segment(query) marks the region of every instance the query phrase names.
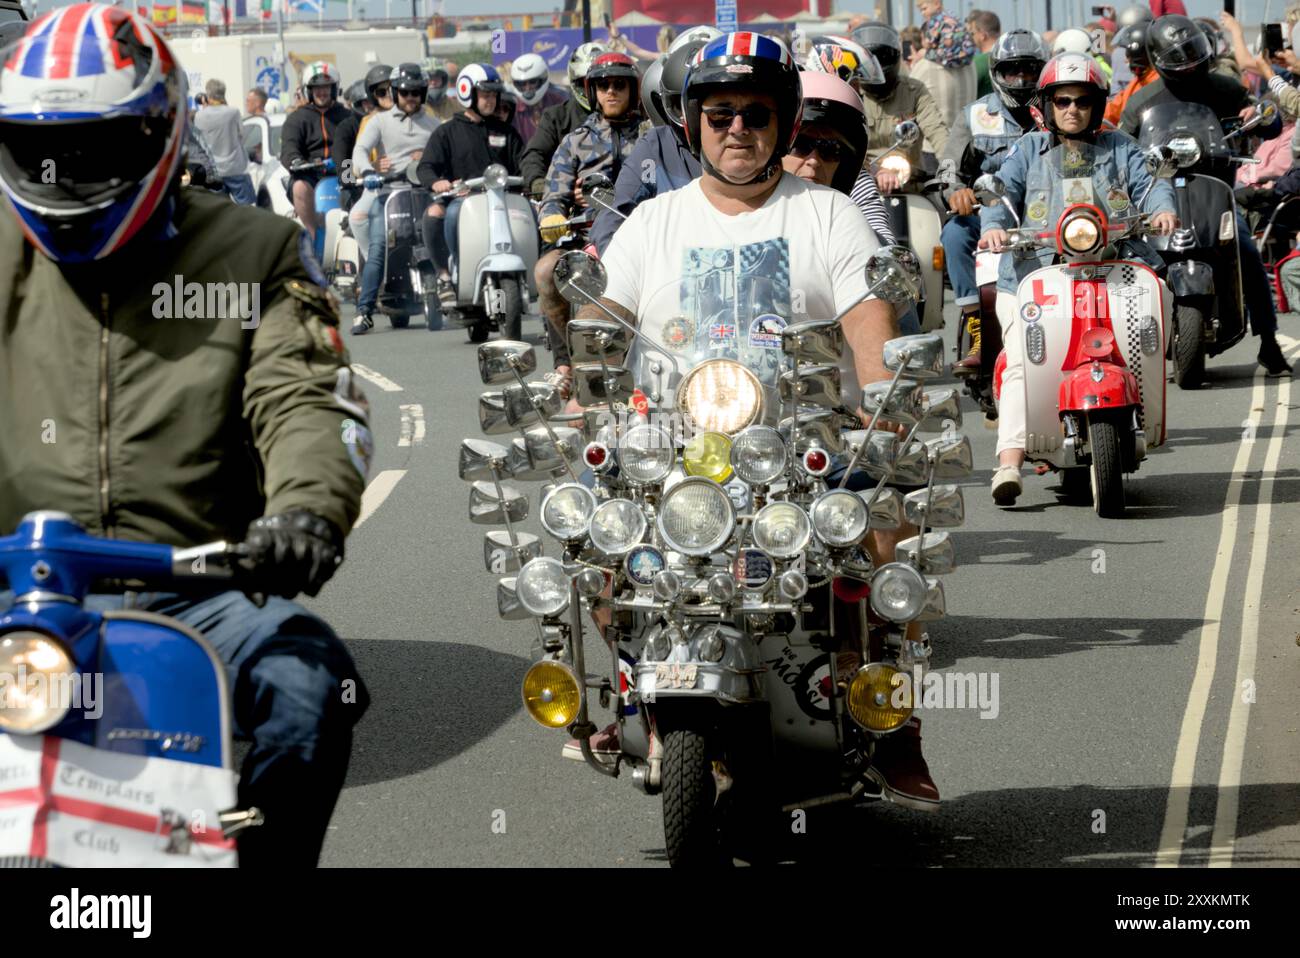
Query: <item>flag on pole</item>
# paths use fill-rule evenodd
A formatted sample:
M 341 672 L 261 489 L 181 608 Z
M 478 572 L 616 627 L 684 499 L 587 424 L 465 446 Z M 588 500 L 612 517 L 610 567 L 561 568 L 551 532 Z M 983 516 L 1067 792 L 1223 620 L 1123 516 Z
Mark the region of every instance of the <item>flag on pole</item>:
M 152 22 L 157 25 L 163 25 L 177 22 L 177 7 L 174 5 L 168 6 L 160 5 L 155 3 L 152 8 Z
M 207 12 L 205 4 L 200 0 L 181 0 L 180 22 L 187 24 L 205 24 L 207 20 Z

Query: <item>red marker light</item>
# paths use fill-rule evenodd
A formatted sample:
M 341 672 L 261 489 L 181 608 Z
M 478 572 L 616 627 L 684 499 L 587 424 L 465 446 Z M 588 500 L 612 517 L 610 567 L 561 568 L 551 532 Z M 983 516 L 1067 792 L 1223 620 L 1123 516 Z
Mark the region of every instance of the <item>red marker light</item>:
M 587 465 L 594 469 L 601 467 L 608 461 L 608 451 L 607 447 L 600 443 L 592 442 L 586 447 L 584 453 L 584 459 Z
M 825 451 L 818 449 L 810 449 L 804 454 L 803 463 L 806 470 L 811 474 L 816 475 L 820 475 L 828 469 L 829 465 L 829 458 Z

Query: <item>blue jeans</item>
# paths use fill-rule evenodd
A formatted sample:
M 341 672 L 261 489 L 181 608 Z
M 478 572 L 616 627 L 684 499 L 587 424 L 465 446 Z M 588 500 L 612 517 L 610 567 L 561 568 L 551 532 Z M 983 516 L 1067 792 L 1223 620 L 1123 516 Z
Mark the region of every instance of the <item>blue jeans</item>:
M 271 596 L 263 608 L 256 607 L 243 593 L 230 591 L 199 598 L 159 593 L 137 594 L 131 607 L 174 617 L 203 634 L 225 665 L 232 694 L 233 734 L 254 744 L 241 769 L 239 807 L 259 807 L 265 815 L 265 824 L 239 833 L 241 867 L 314 867 L 349 764 L 353 728 L 369 705 L 369 696 L 348 651 L 327 624 L 294 602 Z M 123 608 L 126 598 L 119 595 L 90 595 L 84 605 L 95 612 Z M 12 592 L 0 590 L 0 609 L 12 603 Z
M 942 228 L 941 238 L 948 274 L 953 287 L 955 302 L 958 306 L 977 305 L 979 301 L 979 294 L 975 279 L 975 253 L 980 233 L 978 215 L 952 216 Z
M 464 201 L 463 198 L 456 198 L 447 206 L 444 221 L 444 239 L 449 256 L 455 256 L 458 251 L 458 223 L 460 211 Z M 449 265 L 449 261 L 438 265 L 440 269 L 445 268 Z
M 1252 334 L 1258 336 L 1276 333 L 1277 319 L 1271 293 L 1272 283 L 1265 269 L 1249 228 L 1242 214 L 1236 213 L 1236 227 L 1240 251 L 1243 297 L 1248 314 Z
M 256 195 L 253 189 L 251 176 L 246 174 L 223 178 L 222 182 L 224 189 L 236 203 L 243 205 L 256 205 Z
M 366 314 L 374 310 L 386 266 L 386 253 L 387 237 L 384 221 L 384 211 L 388 194 L 380 193 L 375 199 L 369 210 L 369 242 L 361 277 L 361 285 L 357 308 L 359 314 Z
M 910 335 L 919 334 L 921 330 L 920 322 L 916 306 L 913 305 L 905 312 L 900 315 L 899 320 L 900 335 Z

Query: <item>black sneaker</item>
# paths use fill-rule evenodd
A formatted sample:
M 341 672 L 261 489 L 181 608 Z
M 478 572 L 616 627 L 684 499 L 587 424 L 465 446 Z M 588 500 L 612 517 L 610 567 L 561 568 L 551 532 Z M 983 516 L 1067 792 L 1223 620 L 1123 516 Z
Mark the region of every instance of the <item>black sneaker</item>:
M 1264 367 L 1268 377 L 1278 377 L 1292 374 L 1292 368 L 1286 361 L 1275 338 L 1270 336 L 1262 340 L 1258 358 L 1259 363 Z
M 365 334 L 374 327 L 374 322 L 369 312 L 356 317 L 350 331 L 352 335 L 356 336 Z

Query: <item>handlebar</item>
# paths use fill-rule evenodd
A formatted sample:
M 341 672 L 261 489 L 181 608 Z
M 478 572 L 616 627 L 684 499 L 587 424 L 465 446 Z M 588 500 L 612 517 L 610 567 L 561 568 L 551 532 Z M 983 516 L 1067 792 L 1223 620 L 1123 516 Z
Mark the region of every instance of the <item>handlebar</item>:
M 336 168 L 333 158 L 320 158 L 322 159 L 306 161 L 301 160 L 291 165 L 289 169 L 291 173 L 312 170 L 319 170 L 328 173 L 334 173 Z

